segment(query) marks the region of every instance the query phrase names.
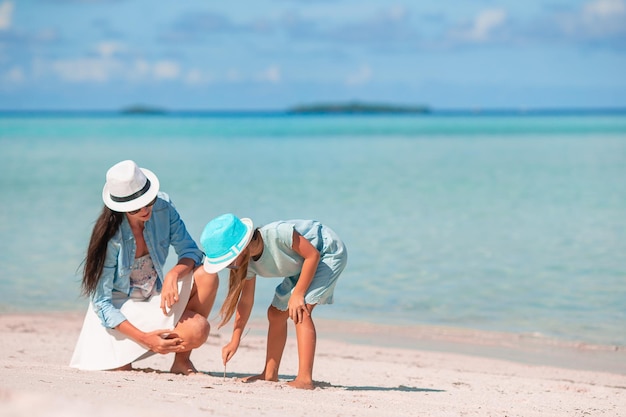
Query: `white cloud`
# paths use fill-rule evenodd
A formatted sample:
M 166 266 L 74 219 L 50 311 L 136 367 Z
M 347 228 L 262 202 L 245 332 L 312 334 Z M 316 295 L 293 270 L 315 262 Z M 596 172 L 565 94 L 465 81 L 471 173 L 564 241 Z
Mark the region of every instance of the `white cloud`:
M 5 1 L 0 4 L 0 31 L 7 30 L 11 28 L 12 22 L 12 18 L 14 6 L 12 1 Z
M 390 8 L 387 13 L 389 19 L 395 21 L 403 21 L 407 18 L 409 14 L 408 10 L 405 6 L 395 5 Z
M 346 79 L 346 85 L 362 85 L 367 83 L 371 80 L 372 76 L 372 72 L 369 66 L 366 65 L 361 67 L 358 71 L 354 73 L 349 75 Z
M 18 83 L 24 82 L 26 78 L 22 69 L 18 67 L 15 67 L 8 71 L 5 78 L 11 82 Z
M 277 83 L 281 81 L 281 72 L 279 67 L 275 66 L 271 66 L 261 73 L 260 78 L 263 81 L 267 81 L 273 83 Z
M 471 28 L 465 33 L 465 37 L 469 40 L 481 42 L 489 40 L 490 36 L 494 30 L 501 26 L 506 22 L 507 14 L 503 9 L 489 9 L 481 12 L 475 19 Z
M 231 69 L 227 71 L 226 78 L 229 82 L 239 82 L 243 79 L 240 73 L 237 69 Z
M 188 85 L 202 86 L 219 81 L 232 83 L 249 82 L 262 82 L 279 83 L 282 79 L 281 69 L 277 66 L 271 66 L 257 74 L 249 73 L 243 73 L 237 69 L 230 69 L 217 78 L 208 72 L 197 68 L 185 70 L 179 62 L 171 60 L 163 60 L 155 62 L 150 62 L 144 59 L 138 59 L 128 62 L 113 56 L 115 48 L 100 44 L 98 48 L 102 56 L 91 58 L 62 59 L 53 61 L 45 61 L 39 60 L 33 64 L 33 73 L 37 78 L 52 74 L 63 81 L 77 83 L 103 83 L 115 80 L 122 80 L 137 83 L 152 81 L 179 80 Z M 349 83 L 356 84 L 367 82 L 371 75 L 371 71 L 366 67 L 350 77 Z
M 579 9 L 571 12 L 558 14 L 554 16 L 555 27 L 566 37 L 577 41 L 584 40 L 607 40 L 615 36 L 624 36 L 626 33 L 626 0 L 590 0 Z
M 279 83 L 282 79 L 282 74 L 279 66 L 271 66 L 257 73 L 243 72 L 238 69 L 232 68 L 221 74 L 212 74 L 206 71 L 203 71 L 197 68 L 193 68 L 187 71 L 182 78 L 185 83 L 189 85 L 205 85 L 217 82 L 238 83 L 256 82 L 273 83 Z
M 2 77 L 2 85 L 12 85 L 12 86 L 23 83 L 26 79 L 24 72 L 21 67 L 13 67 L 5 73 Z
M 38 32 L 33 35 L 33 39 L 37 42 L 46 43 L 57 41 L 60 37 L 58 32 L 56 29 L 48 28 L 44 28 Z
M 100 43 L 96 45 L 96 49 L 99 54 L 103 57 L 111 57 L 117 53 L 125 50 L 126 48 L 125 46 L 119 43 L 111 41 L 100 42 Z
M 186 67 L 182 62 L 172 59 L 150 60 L 139 57 L 132 57 L 133 50 L 123 43 L 107 40 L 92 45 L 89 56 L 62 58 L 51 60 L 39 58 L 33 60 L 32 71 L 27 77 L 41 80 L 48 78 L 55 79 L 65 83 L 100 84 L 115 82 L 123 82 L 138 84 L 156 82 L 179 81 L 184 84 L 192 86 L 202 86 L 218 82 L 235 83 L 281 83 L 283 76 L 281 69 L 278 65 L 271 65 L 259 71 L 252 71 L 235 68 L 216 74 L 210 73 L 208 69 L 197 67 Z M 353 83 L 365 82 L 372 72 L 367 67 L 353 79 Z M 3 81 L 7 77 L 0 73 Z M 19 77 L 16 72 L 13 78 Z
M 155 79 L 160 80 L 170 80 L 179 78 L 180 72 L 180 65 L 176 62 L 169 60 L 163 60 L 165 61 L 160 61 L 154 64 L 153 68 L 153 72 Z
M 63 80 L 71 82 L 92 82 L 103 83 L 118 77 L 131 78 L 138 78 L 147 72 L 140 67 L 129 65 L 122 61 L 113 57 L 115 53 L 125 48 L 122 45 L 115 42 L 100 42 L 93 47 L 99 56 L 94 58 L 80 58 L 60 59 L 48 64 L 41 63 L 44 71 L 47 69 L 55 74 Z
M 143 59 L 137 59 L 130 64 L 128 69 L 126 78 L 133 81 L 138 80 L 142 81 L 148 78 L 151 72 L 151 66 L 148 62 Z
M 212 76 L 198 69 L 194 68 L 189 70 L 184 77 L 185 84 L 199 86 L 208 84 L 212 82 Z
M 626 1 L 622 0 L 592 0 L 584 6 L 581 13 L 580 24 L 577 30 L 582 30 L 592 36 L 603 36 L 617 34 L 626 32 Z
M 36 60 L 33 64 L 33 75 L 38 78 L 51 74 L 63 81 L 75 83 L 103 83 L 115 80 L 120 80 L 137 83 L 150 81 L 173 80 L 181 78 L 181 68 L 178 62 L 167 60 L 152 62 L 141 59 L 136 59 L 132 61 L 126 61 L 110 56 L 114 52 L 109 46 L 99 48 L 103 56 L 92 58 L 81 58 L 61 59 L 53 61 Z
M 120 65 L 117 61 L 95 58 L 80 58 L 76 59 L 58 60 L 52 62 L 49 67 L 55 74 L 63 80 L 71 82 L 105 82 L 109 80 L 115 72 L 121 71 Z
M 585 5 L 583 9 L 584 15 L 590 17 L 594 18 L 596 17 L 605 18 L 626 13 L 626 3 L 622 0 L 593 0 Z

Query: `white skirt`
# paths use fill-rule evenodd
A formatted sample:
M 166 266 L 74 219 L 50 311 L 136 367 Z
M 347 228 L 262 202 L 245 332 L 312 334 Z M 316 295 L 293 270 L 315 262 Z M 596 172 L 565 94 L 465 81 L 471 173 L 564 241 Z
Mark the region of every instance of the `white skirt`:
M 104 327 L 90 303 L 88 307 L 80 334 L 69 366 L 82 370 L 108 370 L 117 368 L 150 356 L 155 353 L 116 330 Z M 113 304 L 120 309 L 129 322 L 142 331 L 147 332 L 162 329 L 174 329 L 186 308 L 193 284 L 193 273 L 178 281 L 179 300 L 165 316 L 160 308 L 161 298 L 160 293 L 145 300 L 140 300 L 128 298 L 113 299 Z

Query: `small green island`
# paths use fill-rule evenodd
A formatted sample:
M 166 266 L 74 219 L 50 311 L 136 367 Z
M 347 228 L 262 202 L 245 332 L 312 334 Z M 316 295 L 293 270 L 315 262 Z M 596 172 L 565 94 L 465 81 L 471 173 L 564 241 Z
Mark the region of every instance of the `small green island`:
M 427 106 L 423 105 L 404 105 L 394 104 L 372 103 L 354 101 L 342 103 L 340 102 L 334 103 L 330 102 L 298 105 L 282 110 L 276 110 L 275 113 L 290 114 L 294 115 L 307 114 L 331 115 L 336 114 L 352 114 L 356 115 L 363 114 L 419 114 L 430 113 L 431 109 Z M 158 116 L 172 114 L 170 111 L 163 108 L 148 105 L 138 104 L 119 109 L 119 113 L 125 115 L 153 115 Z M 195 113 L 217 114 L 226 113 L 237 113 L 237 111 L 230 111 L 209 110 L 205 111 L 195 111 Z M 256 113 L 253 111 L 239 111 L 243 114 L 248 113 Z M 183 111 L 177 111 L 176 113 L 186 113 Z
M 130 106 L 123 109 L 121 111 L 122 114 L 131 115 L 162 115 L 167 112 L 163 109 L 155 107 L 140 105 L 133 105 L 135 106 Z
M 288 109 L 288 113 L 295 114 L 421 114 L 430 112 L 430 108 L 422 105 L 416 106 L 395 105 L 376 103 L 352 102 L 346 103 L 325 103 L 302 105 L 295 106 Z

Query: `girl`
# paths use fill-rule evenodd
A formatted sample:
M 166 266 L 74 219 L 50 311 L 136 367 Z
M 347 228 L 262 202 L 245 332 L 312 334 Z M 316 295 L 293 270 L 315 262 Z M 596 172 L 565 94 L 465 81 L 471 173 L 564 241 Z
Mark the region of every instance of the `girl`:
M 200 267 L 203 254 L 192 239 L 178 213 L 166 194 L 159 191 L 159 182 L 155 174 L 145 168 L 139 168 L 135 162 L 128 160 L 116 164 L 108 170 L 102 196 L 105 205 L 94 226 L 85 260 L 82 285 L 83 291 L 91 300 L 70 366 L 85 370 L 132 369 L 132 362 L 154 354 L 176 353 L 170 372 L 185 374 L 197 372 L 190 360 L 191 350 L 202 345 L 208 337 L 209 325 L 207 320 L 217 292 L 218 282 L 217 274 L 210 274 Z M 171 245 L 178 255 L 178 262 L 167 272 L 163 268 Z
M 312 371 L 316 344 L 316 331 L 311 315 L 316 304 L 332 304 L 334 287 L 347 262 L 347 253 L 344 244 L 331 229 L 314 220 L 277 221 L 254 230 L 252 221 L 246 218 L 240 219 L 232 214 L 225 214 L 214 219 L 207 224 L 201 236 L 201 243 L 205 251 L 204 269 L 210 273 L 216 273 L 225 268 L 230 268 L 229 290 L 220 312 L 221 320 L 219 327 L 224 326 L 236 312 L 232 340 L 221 349 L 224 366 L 233 357 L 239 346 L 244 328 L 249 318 L 253 304 L 256 276 L 271 277 L 285 277 L 277 289 L 267 313 L 269 322 L 265 368 L 261 374 L 245 378 L 244 383 L 259 380 L 278 381 L 278 371 L 287 337 L 287 318 L 292 319 L 296 329 L 299 363 L 297 376 L 289 385 L 296 388 L 313 389 Z

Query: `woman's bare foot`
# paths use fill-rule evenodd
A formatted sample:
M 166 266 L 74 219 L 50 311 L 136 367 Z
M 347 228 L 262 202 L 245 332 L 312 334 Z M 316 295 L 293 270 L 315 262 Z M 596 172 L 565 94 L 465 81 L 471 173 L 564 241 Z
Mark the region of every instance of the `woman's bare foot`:
M 274 379 L 267 379 L 264 374 L 258 374 L 260 375 L 255 375 L 247 377 L 241 379 L 241 381 L 245 383 L 249 383 L 261 380 L 265 380 L 274 382 L 278 382 L 278 378 Z
M 187 359 L 176 358 L 169 372 L 176 374 L 189 375 L 199 373 L 195 367 L 191 361 Z
M 288 385 L 294 388 L 301 389 L 313 390 L 315 388 L 313 383 L 312 381 L 306 382 L 301 381 L 296 378 L 296 379 L 287 383 L 287 385 Z

